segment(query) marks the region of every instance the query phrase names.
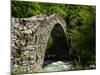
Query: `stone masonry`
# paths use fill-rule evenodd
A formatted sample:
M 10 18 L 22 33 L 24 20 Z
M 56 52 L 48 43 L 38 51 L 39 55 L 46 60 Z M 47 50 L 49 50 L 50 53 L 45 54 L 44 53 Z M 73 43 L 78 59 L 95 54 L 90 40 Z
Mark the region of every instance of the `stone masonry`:
M 64 20 L 59 15 L 55 14 L 54 14 L 50 16 L 48 16 L 41 14 L 42 15 L 35 16 L 28 18 L 11 18 L 11 69 L 12 71 L 16 71 L 17 72 L 18 70 L 18 73 L 27 73 L 42 72 L 42 67 L 44 59 L 45 52 L 48 40 L 48 39 L 50 36 L 50 34 L 52 30 L 56 24 L 60 24 L 60 25 L 66 34 L 66 24 Z

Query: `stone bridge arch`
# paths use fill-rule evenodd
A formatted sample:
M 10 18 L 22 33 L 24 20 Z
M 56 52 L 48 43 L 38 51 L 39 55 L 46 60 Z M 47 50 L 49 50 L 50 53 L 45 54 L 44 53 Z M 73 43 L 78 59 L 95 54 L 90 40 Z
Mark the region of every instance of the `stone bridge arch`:
M 66 34 L 63 29 L 61 25 L 58 23 L 54 25 L 53 28 L 49 34 L 47 44 L 46 48 L 47 46 L 47 49 L 44 49 L 48 51 L 45 51 L 45 56 L 44 61 L 49 59 L 49 57 L 51 61 L 51 59 L 58 60 L 62 60 L 66 59 L 67 61 L 69 51 L 68 46 L 66 35 Z M 52 42 L 50 46 L 50 40 Z M 49 49 L 48 47 L 49 44 Z
M 60 26 L 63 30 L 65 34 L 66 34 L 66 24 L 65 22 L 59 15 L 55 14 L 52 15 L 48 17 L 48 16 L 42 14 L 42 15 L 30 17 L 31 18 L 12 18 L 11 21 L 11 55 L 12 53 L 11 57 L 12 65 L 11 63 L 12 70 L 16 70 L 14 69 L 19 68 L 20 72 L 24 73 L 26 72 L 30 73 L 35 72 L 40 72 L 42 71 L 42 67 L 44 59 L 45 51 L 47 46 L 48 38 L 49 38 L 52 31 L 55 26 Z M 64 36 L 67 37 L 66 35 Z

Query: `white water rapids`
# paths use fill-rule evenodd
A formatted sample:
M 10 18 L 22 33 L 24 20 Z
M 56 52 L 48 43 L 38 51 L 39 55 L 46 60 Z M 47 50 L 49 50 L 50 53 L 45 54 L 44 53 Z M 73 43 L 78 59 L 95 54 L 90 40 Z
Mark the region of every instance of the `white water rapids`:
M 70 69 L 72 65 L 71 62 L 58 61 L 54 61 L 48 60 L 44 62 L 44 65 L 43 72 L 48 72 L 61 71 L 66 71 Z

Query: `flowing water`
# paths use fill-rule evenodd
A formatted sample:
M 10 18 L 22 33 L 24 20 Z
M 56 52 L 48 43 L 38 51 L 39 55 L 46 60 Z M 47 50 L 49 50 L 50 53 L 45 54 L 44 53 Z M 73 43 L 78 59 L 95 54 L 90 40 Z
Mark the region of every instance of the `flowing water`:
M 43 70 L 43 72 L 48 72 L 61 71 L 66 71 L 70 69 L 72 65 L 72 63 L 71 62 L 63 61 L 50 60 L 46 60 L 44 63 Z

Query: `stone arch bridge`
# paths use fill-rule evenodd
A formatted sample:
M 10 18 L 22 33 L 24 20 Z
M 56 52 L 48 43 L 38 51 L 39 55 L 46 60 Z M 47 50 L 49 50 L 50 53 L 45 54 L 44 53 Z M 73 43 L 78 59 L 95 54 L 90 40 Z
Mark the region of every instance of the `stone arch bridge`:
M 60 36 L 56 33 L 62 31 L 63 33 L 62 35 L 62 33 L 60 34 L 66 38 L 68 36 L 64 35 L 66 34 L 66 24 L 64 20 L 59 15 L 55 14 L 54 14 L 50 16 L 43 15 L 35 16 L 28 18 L 11 18 L 11 67 L 12 71 L 16 71 L 16 69 L 20 70 L 17 72 L 21 73 L 25 73 L 42 72 L 42 67 L 44 59 L 46 47 L 47 47 L 47 43 L 50 36 L 54 36 L 58 37 Z M 60 45 L 59 43 L 59 46 L 63 46 L 66 44 L 61 43 Z M 60 39 L 59 38 L 56 40 L 60 41 Z M 51 34 L 51 33 L 55 33 L 52 35 Z M 65 40 L 63 40 L 65 41 L 67 40 Z M 68 46 L 64 46 L 66 47 Z

